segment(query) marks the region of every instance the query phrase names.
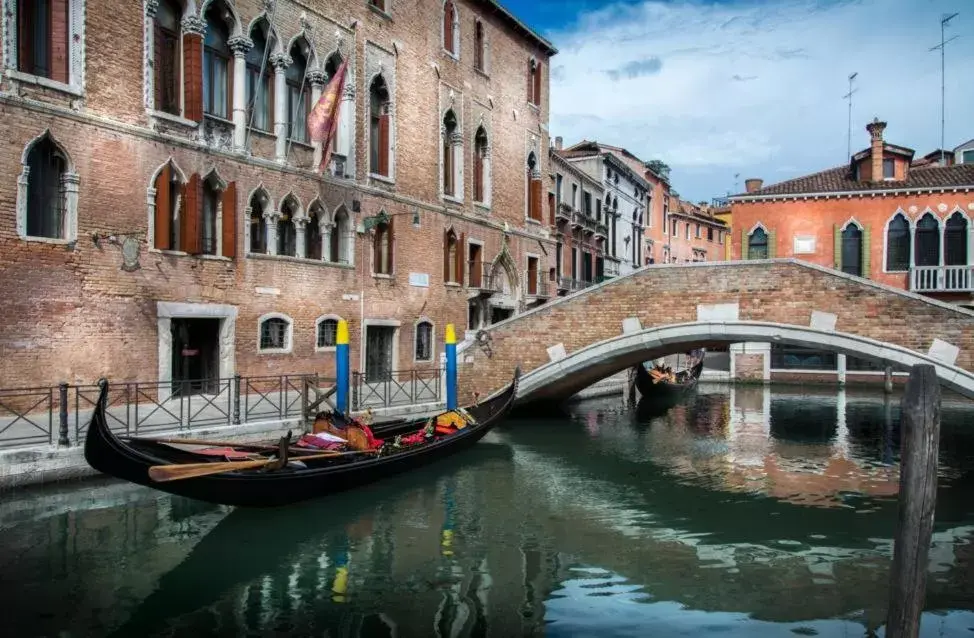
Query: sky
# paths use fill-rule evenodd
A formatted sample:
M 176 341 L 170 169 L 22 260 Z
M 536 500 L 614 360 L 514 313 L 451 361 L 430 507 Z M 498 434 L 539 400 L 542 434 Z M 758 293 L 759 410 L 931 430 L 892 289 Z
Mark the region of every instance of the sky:
M 887 122 L 886 141 L 915 149 L 917 158 L 941 146 L 941 56 L 928 49 L 941 43 L 940 19 L 946 14 L 960 12 L 947 26 L 946 37 L 960 36 L 946 46 L 946 106 L 945 146 L 950 149 L 974 137 L 974 0 L 501 0 L 504 5 L 560 49 L 551 62 L 551 136 L 563 136 L 566 145 L 587 138 L 623 146 L 644 160 L 661 159 L 671 167 L 671 185 L 685 198 L 698 201 L 742 191 L 745 178 L 763 178 L 765 185 L 847 163 L 849 74 L 857 73 L 852 100 L 852 152 L 870 144 L 865 125 L 875 117 Z

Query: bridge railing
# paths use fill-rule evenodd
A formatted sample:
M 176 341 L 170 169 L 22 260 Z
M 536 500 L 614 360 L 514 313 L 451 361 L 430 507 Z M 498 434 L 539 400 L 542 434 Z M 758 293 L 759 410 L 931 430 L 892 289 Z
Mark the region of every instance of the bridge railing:
M 974 265 L 962 265 L 960 266 L 918 266 L 910 269 L 909 283 L 911 292 L 974 292 Z

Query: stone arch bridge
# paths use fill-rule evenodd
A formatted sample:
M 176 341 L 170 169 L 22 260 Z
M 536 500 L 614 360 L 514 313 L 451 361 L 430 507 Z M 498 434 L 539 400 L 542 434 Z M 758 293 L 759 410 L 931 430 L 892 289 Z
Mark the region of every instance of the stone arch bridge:
M 565 398 L 601 379 L 646 360 L 694 348 L 745 342 L 777 343 L 827 349 L 903 369 L 918 363 L 932 363 L 943 385 L 974 399 L 974 312 L 952 305 L 795 259 L 774 259 L 757 261 L 655 265 L 571 295 L 489 327 L 478 339 L 462 345 L 458 369 L 461 404 L 473 400 L 475 389 L 482 399 L 505 386 L 516 364 L 522 367 L 520 400 Z

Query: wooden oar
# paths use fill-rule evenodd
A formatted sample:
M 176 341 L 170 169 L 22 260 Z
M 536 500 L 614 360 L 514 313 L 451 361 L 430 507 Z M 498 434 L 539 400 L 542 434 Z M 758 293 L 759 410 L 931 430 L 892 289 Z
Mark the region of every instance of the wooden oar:
M 152 466 L 149 470 L 149 477 L 156 482 L 165 482 L 199 477 L 213 474 L 259 468 L 276 463 L 281 459 L 273 458 L 271 459 L 249 461 L 162 465 Z M 302 461 L 336 457 L 354 454 L 369 453 L 374 453 L 379 450 L 368 450 L 366 451 L 342 452 L 332 452 L 300 457 L 296 459 Z
M 277 451 L 279 447 L 275 445 L 257 444 L 250 444 L 238 442 L 225 442 L 190 439 L 162 439 L 131 437 L 122 437 L 130 441 L 157 443 L 166 444 L 210 446 L 215 447 L 229 447 L 238 448 L 246 450 L 269 451 Z M 316 451 L 311 448 L 289 447 L 289 453 L 305 454 Z

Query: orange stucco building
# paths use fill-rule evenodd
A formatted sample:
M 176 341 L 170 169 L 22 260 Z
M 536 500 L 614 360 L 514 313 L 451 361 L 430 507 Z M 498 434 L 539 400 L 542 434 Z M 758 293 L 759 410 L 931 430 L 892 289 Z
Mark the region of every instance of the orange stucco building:
M 914 160 L 914 150 L 887 142 L 884 138 L 886 123 L 874 119 L 865 127 L 870 135 L 870 146 L 854 154 L 845 165 L 763 187 L 760 179 L 746 180 L 747 192 L 730 197 L 731 257 L 737 259 L 795 257 L 899 288 L 930 295 L 962 305 L 974 305 L 974 265 L 971 224 L 974 208 L 974 159 L 961 153 L 942 154 L 938 151 Z

